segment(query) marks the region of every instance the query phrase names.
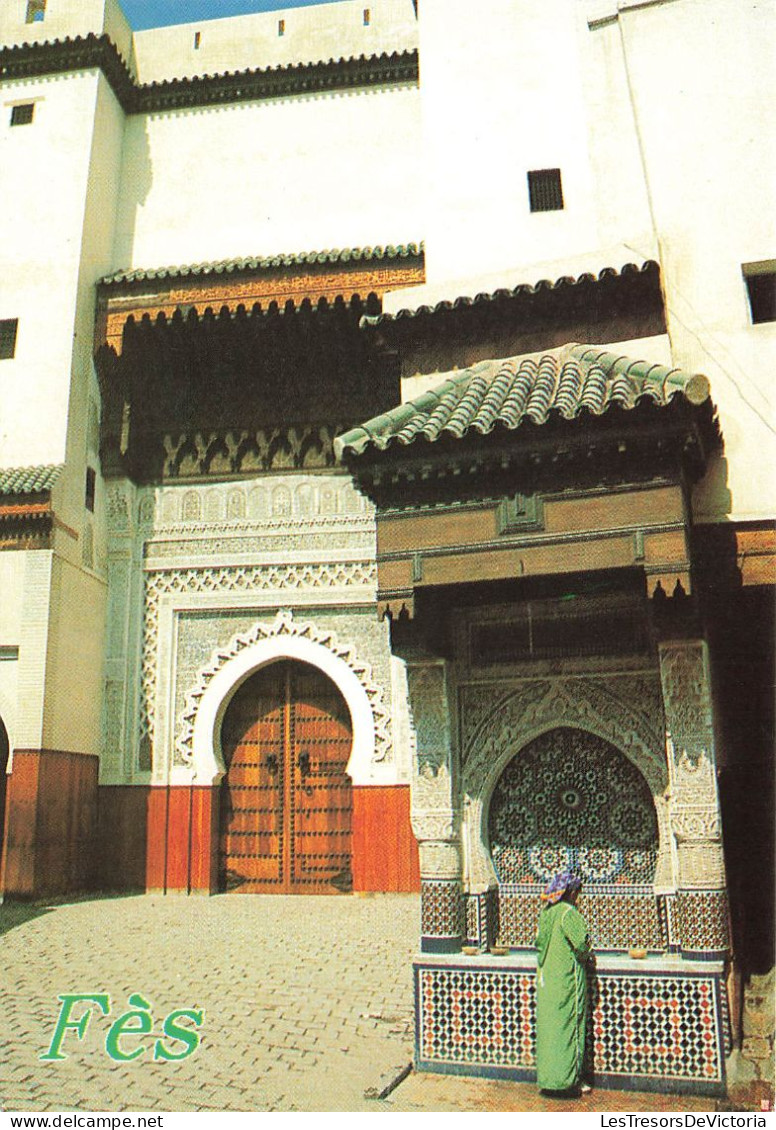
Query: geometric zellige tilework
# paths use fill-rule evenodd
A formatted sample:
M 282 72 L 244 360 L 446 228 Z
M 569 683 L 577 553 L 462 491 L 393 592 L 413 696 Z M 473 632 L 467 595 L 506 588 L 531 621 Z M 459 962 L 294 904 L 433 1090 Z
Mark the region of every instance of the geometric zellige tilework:
M 614 893 L 583 889 L 579 899 L 578 908 L 586 920 L 594 947 L 599 950 L 626 950 L 635 946 L 659 951 L 667 946 L 659 915 L 657 899 L 651 890 L 627 889 Z M 516 890 L 505 885 L 499 889 L 499 943 L 519 947 L 530 947 L 534 946 L 541 904 L 539 888 Z
M 454 938 L 461 936 L 463 923 L 463 901 L 460 883 L 454 880 L 423 880 L 421 884 L 421 932 L 424 937 Z
M 456 1063 L 473 1063 L 494 1065 L 534 1066 L 534 1033 L 535 1017 L 534 974 L 525 972 L 511 971 L 473 974 L 468 970 L 425 969 L 420 972 L 418 992 L 421 999 L 421 1021 L 419 1037 L 421 1058 Z
M 480 946 L 485 949 L 496 942 L 498 922 L 498 890 L 492 889 L 485 892 L 465 896 L 466 933 L 466 940 L 467 944 Z
M 676 897 L 677 930 L 683 951 L 708 952 L 723 952 L 729 950 L 728 915 L 728 904 L 726 890 L 678 890 Z
M 479 895 L 475 894 L 466 896 L 465 906 L 466 928 L 466 943 L 472 945 L 481 945 L 481 935 L 479 905 Z
M 702 1079 L 716 1081 L 721 1078 L 718 1021 L 715 1005 L 713 980 L 709 978 L 633 978 L 624 979 L 601 977 L 598 985 L 599 999 L 594 1018 L 594 1061 L 596 1070 L 610 1074 Z
M 715 976 L 691 977 L 671 972 L 646 976 L 618 973 L 598 974 L 591 989 L 595 1005 L 592 1017 L 594 1072 L 632 1079 L 664 1079 L 680 1091 L 682 1082 L 720 1087 L 722 1075 L 720 1016 L 716 1005 Z M 418 1058 L 427 1064 L 478 1065 L 482 1068 L 530 1068 L 534 1066 L 535 972 L 518 968 L 432 967 L 418 965 Z

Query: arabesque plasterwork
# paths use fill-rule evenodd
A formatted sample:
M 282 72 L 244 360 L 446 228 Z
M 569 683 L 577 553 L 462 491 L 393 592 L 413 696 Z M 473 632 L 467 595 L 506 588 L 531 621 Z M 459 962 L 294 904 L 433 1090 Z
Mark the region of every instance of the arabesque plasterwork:
M 290 609 L 282 609 L 272 620 L 260 621 L 249 632 L 236 634 L 226 646 L 214 649 L 209 662 L 199 673 L 193 686 L 189 689 L 178 727 L 178 736 L 175 746 L 175 761 L 179 764 L 192 764 L 194 725 L 200 702 L 210 682 L 226 664 L 246 649 L 262 640 L 290 636 L 309 641 L 326 649 L 346 664 L 357 678 L 367 696 L 374 723 L 375 739 L 374 761 L 389 762 L 392 757 L 390 717 L 384 701 L 383 689 L 374 678 L 370 666 L 359 657 L 354 645 L 340 642 L 335 633 L 324 629 L 309 621 L 298 621 Z

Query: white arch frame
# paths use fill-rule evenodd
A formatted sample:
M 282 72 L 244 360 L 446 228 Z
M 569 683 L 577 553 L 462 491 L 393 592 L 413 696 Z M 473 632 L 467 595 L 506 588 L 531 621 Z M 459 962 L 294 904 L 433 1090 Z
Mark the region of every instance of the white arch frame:
M 221 744 L 221 729 L 224 716 L 233 697 L 243 683 L 259 669 L 278 660 L 289 659 L 307 663 L 321 670 L 338 688 L 349 710 L 352 728 L 352 748 L 346 771 L 355 785 L 367 782 L 375 751 L 375 731 L 373 714 L 366 691 L 356 675 L 344 661 L 321 644 L 297 635 L 284 634 L 267 637 L 247 646 L 225 663 L 210 679 L 199 703 L 193 725 L 193 778 L 186 774 L 193 785 L 219 785 L 226 771 Z

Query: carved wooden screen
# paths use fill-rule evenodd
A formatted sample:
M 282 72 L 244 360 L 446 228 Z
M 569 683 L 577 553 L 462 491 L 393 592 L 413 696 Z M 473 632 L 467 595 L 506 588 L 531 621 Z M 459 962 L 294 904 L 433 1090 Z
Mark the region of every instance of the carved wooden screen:
M 227 770 L 221 792 L 220 853 L 222 887 L 245 892 L 310 893 L 337 893 L 351 888 L 351 838 L 352 788 L 345 770 L 351 751 L 352 735 L 348 708 L 334 684 L 316 668 L 302 663 L 282 661 L 261 669 L 240 688 L 225 714 L 221 743 Z

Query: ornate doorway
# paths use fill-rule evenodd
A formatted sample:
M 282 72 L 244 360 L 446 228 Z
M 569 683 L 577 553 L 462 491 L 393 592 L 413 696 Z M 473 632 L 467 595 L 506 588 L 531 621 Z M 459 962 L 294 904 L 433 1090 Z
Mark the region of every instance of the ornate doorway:
M 242 685 L 227 709 L 222 728 L 222 750 L 227 771 L 221 789 L 220 824 L 220 887 L 248 893 L 337 893 L 351 890 L 351 837 L 352 785 L 345 771 L 352 747 L 352 731 L 348 707 L 334 683 L 315 666 L 295 661 L 279 661 L 262 668 Z

